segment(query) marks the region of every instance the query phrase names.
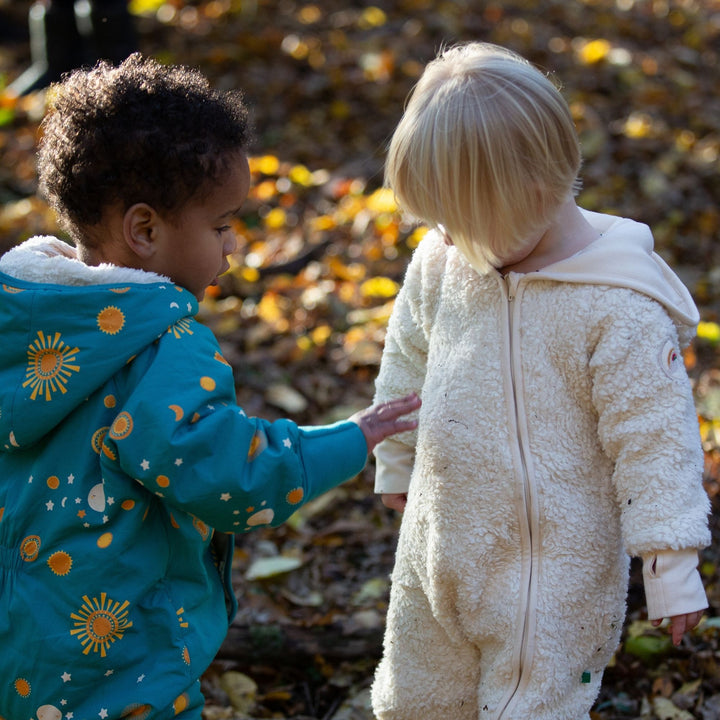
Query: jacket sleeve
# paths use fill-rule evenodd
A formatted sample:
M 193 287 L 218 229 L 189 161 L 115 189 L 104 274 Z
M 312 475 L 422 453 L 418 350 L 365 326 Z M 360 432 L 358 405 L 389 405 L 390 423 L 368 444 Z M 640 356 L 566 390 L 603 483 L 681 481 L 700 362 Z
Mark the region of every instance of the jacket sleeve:
M 117 465 L 128 475 L 169 504 L 190 513 L 216 529 L 227 532 L 243 532 L 261 525 L 278 525 L 285 521 L 299 506 L 361 472 L 367 458 L 366 440 L 358 425 L 347 420 L 333 425 L 302 428 L 287 419 L 274 422 L 248 417 L 236 403 L 233 372 L 221 355 L 216 341 L 209 329 L 194 321 L 182 326 L 175 326 L 130 365 L 119 393 L 124 400 L 104 439 L 103 460 Z
M 407 270 L 403 285 L 396 299 L 388 326 L 380 368 L 375 385 L 375 402 L 382 402 L 414 392 L 421 398 L 427 363 L 429 330 L 432 319 L 433 298 L 428 291 L 437 283 L 438 261 L 442 266 L 444 253 L 441 243 L 434 233 L 429 233 L 415 251 Z M 405 493 L 409 487 L 417 438 L 417 430 L 395 435 L 379 444 L 374 451 L 376 459 L 376 474 L 375 493 Z M 422 408 L 419 416 L 422 423 Z
M 621 526 L 626 549 L 630 555 L 642 556 L 661 550 L 678 550 L 703 547 L 711 542 L 708 526 L 709 501 L 702 484 L 703 456 L 691 387 L 685 369 L 674 324 L 661 305 L 635 292 L 599 289 L 594 308 L 602 315 L 596 325 L 595 347 L 589 362 L 593 380 L 593 399 L 598 415 L 599 437 L 605 451 L 614 463 L 614 486 L 621 513 Z

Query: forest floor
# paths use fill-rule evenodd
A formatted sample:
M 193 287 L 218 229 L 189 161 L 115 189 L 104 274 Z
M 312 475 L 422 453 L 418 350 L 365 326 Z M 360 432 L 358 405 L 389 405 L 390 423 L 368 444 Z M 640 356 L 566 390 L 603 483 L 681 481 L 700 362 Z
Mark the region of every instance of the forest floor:
M 339 0 L 131 0 L 140 50 L 161 60 L 199 66 L 220 89 L 243 88 L 256 127 L 252 153 L 253 188 L 237 228 L 242 239 L 231 270 L 202 305 L 201 317 L 219 336 L 225 356 L 235 368 L 239 401 L 250 414 L 314 424 L 345 417 L 371 401 L 387 319 L 407 262 L 422 233 L 397 214 L 392 198 L 381 188 L 384 150 L 413 83 L 440 46 L 472 38 L 512 47 L 560 79 L 580 131 L 585 159 L 580 204 L 594 210 L 632 217 L 652 226 L 659 253 L 674 266 L 691 290 L 703 315 L 699 336 L 684 357 L 694 384 L 706 460 L 706 487 L 713 501 L 713 545 L 702 552 L 701 569 L 711 604 L 704 622 L 676 648 L 647 623 L 638 567 L 633 564 L 626 630 L 592 715 L 593 720 L 718 720 L 720 716 L 720 364 L 720 181 L 719 2 L 715 0 L 512 0 L 508 1 L 384 0 L 350 3 Z M 289 720 L 371 720 L 367 691 L 379 653 L 399 518 L 372 496 L 372 461 L 360 477 L 303 508 L 283 527 L 238 537 L 235 579 L 241 609 L 227 643 L 202 680 L 207 699 L 206 718 L 285 718 Z M 28 65 L 27 0 L 0 0 L 0 252 L 33 234 L 58 231 L 50 211 L 37 196 L 33 153 L 45 102 L 43 91 L 18 98 L 1 91 Z

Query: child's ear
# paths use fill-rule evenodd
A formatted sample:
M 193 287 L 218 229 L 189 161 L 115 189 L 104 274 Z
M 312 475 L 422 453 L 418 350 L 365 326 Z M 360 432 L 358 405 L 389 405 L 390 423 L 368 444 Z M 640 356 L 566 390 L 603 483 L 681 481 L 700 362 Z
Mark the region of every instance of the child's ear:
M 150 260 L 156 251 L 159 227 L 161 220 L 157 212 L 146 203 L 136 203 L 127 209 L 123 218 L 123 234 L 125 242 L 132 252 L 142 260 Z

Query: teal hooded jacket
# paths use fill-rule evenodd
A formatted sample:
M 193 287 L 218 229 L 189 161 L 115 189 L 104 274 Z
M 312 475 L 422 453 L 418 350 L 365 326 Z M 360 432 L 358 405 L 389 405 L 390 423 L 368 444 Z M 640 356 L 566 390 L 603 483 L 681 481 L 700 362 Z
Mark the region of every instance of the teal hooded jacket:
M 172 717 L 188 708 L 201 676 L 219 649 L 237 605 L 230 582 L 233 534 L 283 522 L 301 505 L 360 472 L 368 456 L 363 431 L 351 421 L 305 429 L 285 420 L 272 423 L 247 416 L 236 403 L 233 374 L 210 330 L 194 319 L 199 305 L 190 293 L 159 276 L 111 266 L 89 268 L 73 258 L 72 249 L 53 238 L 34 238 L 0 258 L 0 600 L 0 718 L 7 720 L 68 720 Z

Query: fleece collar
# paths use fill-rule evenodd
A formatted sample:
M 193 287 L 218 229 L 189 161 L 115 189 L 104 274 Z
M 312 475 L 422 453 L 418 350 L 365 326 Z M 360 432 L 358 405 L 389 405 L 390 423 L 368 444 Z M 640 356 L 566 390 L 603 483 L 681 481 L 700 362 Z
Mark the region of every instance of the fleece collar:
M 74 247 L 52 236 L 37 236 L 8 251 L 0 259 L 0 271 L 10 276 L 27 282 L 50 283 L 58 285 L 83 286 L 118 283 L 136 283 L 143 284 L 163 282 L 171 282 L 169 278 L 153 273 L 137 269 L 121 267 L 106 263 L 95 266 L 89 266 L 79 260 Z
M 699 320 L 699 314 L 690 292 L 668 265 L 653 249 L 653 239 L 651 231 L 647 225 L 628 219 L 582 210 L 585 217 L 601 236 L 586 248 L 567 259 L 552 264 L 532 275 L 538 278 L 575 283 L 600 284 L 628 288 L 647 295 L 663 305 L 677 323 L 694 329 Z

